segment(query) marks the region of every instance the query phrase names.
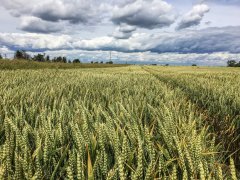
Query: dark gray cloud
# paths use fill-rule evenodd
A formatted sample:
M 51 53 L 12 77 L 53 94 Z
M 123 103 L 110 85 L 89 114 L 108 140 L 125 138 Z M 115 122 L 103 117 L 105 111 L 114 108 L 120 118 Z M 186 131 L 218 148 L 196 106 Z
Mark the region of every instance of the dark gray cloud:
M 127 25 L 128 24 L 121 24 L 120 26 L 116 28 L 112 35 L 109 36 L 112 36 L 117 39 L 127 39 L 131 37 L 133 32 L 136 31 L 136 27 Z
M 64 27 L 57 23 L 50 22 L 46 21 L 43 21 L 42 19 L 34 17 L 24 17 L 21 23 L 20 28 L 21 30 L 34 33 L 53 33 L 62 31 L 64 28 Z
M 104 14 L 103 9 L 109 8 L 110 5 L 104 4 L 98 1 L 94 0 L 65 0 L 40 0 L 42 1 L 34 0 L 30 0 L 32 1 L 26 0 L 1 0 L 4 2 L 1 2 L 4 7 L 9 10 L 12 15 L 17 17 L 26 16 L 34 16 L 46 21 L 56 22 L 63 21 L 67 21 L 74 24 L 78 23 L 87 24 L 95 23 L 101 19 Z
M 208 53 L 221 52 L 240 53 L 240 27 L 224 27 L 222 28 L 209 28 L 201 30 L 195 31 L 188 31 L 180 32 L 173 34 L 164 34 L 158 38 L 159 41 L 155 43 L 151 49 L 152 52 L 156 52 L 161 53 L 168 52 L 191 53 Z M 157 40 L 157 37 L 153 38 Z
M 42 1 L 36 0 L 1 0 L 1 5 L 10 12 L 12 16 L 18 17 L 27 16 L 31 16 L 39 18 L 45 21 L 56 22 L 62 21 L 66 21 L 73 24 L 89 24 L 94 25 L 103 20 L 107 16 L 109 21 L 111 12 L 114 6 L 122 7 L 129 3 L 133 3 L 136 0 L 101 0 L 103 1 L 95 0 L 40 0 Z
M 129 39 L 132 35 L 132 33 L 124 33 L 119 31 L 115 31 L 112 36 L 117 39 Z
M 96 14 L 95 15 L 96 11 L 93 8 L 97 9 L 97 7 L 93 7 L 93 3 L 91 3 L 91 1 L 79 0 L 77 4 L 76 1 L 72 0 L 65 1 L 63 0 L 54 0 L 52 1 L 47 1 L 44 3 L 38 4 L 40 5 L 33 9 L 32 14 L 44 20 L 56 22 L 62 20 L 68 21 L 71 23 L 86 23 L 90 22 L 90 20 L 94 18 Z
M 206 4 L 198 4 L 193 7 L 191 11 L 190 11 L 182 17 L 182 18 L 176 29 L 178 29 L 178 30 L 190 27 L 199 25 L 201 22 L 204 16 L 207 12 L 209 12 L 210 9 L 209 8 Z
M 124 24 L 123 24 L 119 27 L 119 31 L 125 33 L 130 33 L 136 30 L 136 27 L 135 26 L 131 26 Z
M 126 5 L 122 7 L 115 7 L 113 10 L 113 14 L 112 21 L 116 24 L 126 23 L 126 24 L 143 28 L 151 29 L 158 28 L 167 27 L 171 25 L 175 20 L 175 18 L 171 13 L 172 8 L 171 5 L 164 1 L 160 0 L 137 0 L 132 3 Z

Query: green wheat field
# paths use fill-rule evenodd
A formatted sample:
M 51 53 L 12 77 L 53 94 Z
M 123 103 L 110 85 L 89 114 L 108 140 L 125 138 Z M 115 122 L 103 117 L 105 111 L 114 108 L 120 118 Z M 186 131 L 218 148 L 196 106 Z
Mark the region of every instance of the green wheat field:
M 226 179 L 239 180 L 240 157 L 240 68 L 177 67 L 147 66 L 132 66 L 118 67 L 64 69 L 58 68 L 46 69 L 26 69 L 0 70 L 0 179 L 32 180 L 63 179 L 73 180 L 92 179 L 140 180 L 145 179 L 170 179 L 174 180 L 183 179 L 212 179 L 219 180 Z

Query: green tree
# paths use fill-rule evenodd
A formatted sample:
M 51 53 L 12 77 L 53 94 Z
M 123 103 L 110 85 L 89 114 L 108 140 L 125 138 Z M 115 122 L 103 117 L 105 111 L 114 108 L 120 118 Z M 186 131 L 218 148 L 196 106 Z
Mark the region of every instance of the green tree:
M 63 60 L 61 56 L 60 56 L 56 58 L 57 62 L 62 62 Z
M 50 56 L 48 54 L 46 57 L 46 61 L 49 62 L 50 60 Z
M 53 62 L 62 62 L 62 57 L 60 55 L 59 57 L 55 57 L 53 58 Z
M 27 54 L 25 50 L 17 50 L 14 55 L 14 58 L 17 59 L 24 59 L 29 60 L 31 57 L 28 53 Z
M 227 63 L 228 67 L 235 67 L 239 64 L 234 60 L 229 60 Z
M 74 63 L 80 63 L 82 62 L 78 59 L 74 59 L 73 62 Z
M 240 60 L 236 65 L 236 67 L 240 67 Z
M 0 53 L 0 59 L 3 59 L 2 55 Z
M 66 57 L 62 57 L 62 61 L 63 63 L 67 63 L 67 58 Z
M 59 57 L 54 57 L 52 61 L 55 62 L 67 63 L 68 62 L 66 57 L 58 56 Z
M 34 61 L 43 62 L 45 61 L 45 54 L 38 54 L 34 56 L 33 59 Z
M 15 52 L 14 58 L 17 59 L 21 59 L 23 56 L 22 51 L 18 50 Z
M 105 63 L 107 64 L 113 64 L 113 61 L 109 61 L 107 62 Z

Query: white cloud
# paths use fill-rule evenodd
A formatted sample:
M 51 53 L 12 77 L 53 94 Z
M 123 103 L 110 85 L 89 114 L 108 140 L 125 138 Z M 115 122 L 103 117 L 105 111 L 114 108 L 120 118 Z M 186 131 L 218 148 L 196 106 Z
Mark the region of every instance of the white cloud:
M 6 55 L 8 57 L 13 55 L 14 53 L 15 52 L 9 49 L 5 46 L 1 46 L 3 47 L 0 46 L 0 53 L 3 57 Z
M 200 54 L 194 53 L 187 54 L 171 53 L 163 53 L 161 54 L 149 52 L 150 51 L 144 52 L 127 53 L 112 51 L 112 60 L 116 63 L 133 63 L 148 64 L 160 64 L 165 65 L 163 64 L 180 65 L 178 64 L 185 65 L 189 65 L 193 64 L 208 66 L 206 65 L 213 66 L 226 66 L 227 61 L 230 59 L 239 60 L 240 58 L 240 54 L 229 53 L 225 52 L 211 53 L 212 54 L 204 53 Z M 104 62 L 109 61 L 109 52 L 105 51 L 98 51 L 76 50 L 53 50 L 49 51 L 43 51 L 47 54 L 52 58 L 58 56 L 65 56 L 69 59 L 73 59 L 78 58 L 83 62 L 98 61 L 102 61 Z M 0 52 L 2 55 L 7 54 L 8 57 L 13 57 L 14 52 L 4 47 L 5 48 L 0 48 Z M 38 54 L 36 53 L 30 53 L 31 55 Z
M 133 33 L 132 36 L 127 39 L 117 39 L 113 37 L 105 36 L 89 39 L 83 39 L 73 38 L 69 35 L 58 35 L 36 34 L 28 33 L 24 34 L 16 33 L 0 33 L 0 45 L 15 49 L 25 49 L 33 51 L 37 51 L 46 49 L 50 50 L 59 49 L 70 49 L 95 50 L 100 50 L 107 51 L 112 50 L 122 52 L 140 52 L 149 51 L 159 53 L 165 53 L 169 52 L 174 53 L 199 53 L 197 54 L 206 53 L 226 52 L 235 53 L 240 53 L 240 36 L 239 31 L 240 27 L 225 27 L 223 28 L 210 28 L 199 30 L 189 30 L 174 32 L 164 32 L 152 34 L 144 33 Z
M 191 4 L 189 0 L 184 1 L 186 4 L 177 1 L 157 0 L 62 0 L 1 0 L 0 14 L 3 16 L 0 19 L 1 26 L 0 32 L 19 32 L 17 33 L 0 33 L 0 53 L 5 54 L 12 54 L 17 49 L 24 49 L 32 52 L 45 52 L 52 54 L 60 55 L 65 53 L 68 57 L 78 56 L 80 54 L 82 58 L 86 60 L 91 59 L 108 59 L 109 51 L 113 51 L 113 59 L 118 60 L 138 61 L 146 63 L 155 62 L 164 63 L 165 58 L 168 62 L 176 63 L 181 62 L 186 64 L 192 62 L 199 64 L 211 64 L 215 63 L 224 65 L 227 58 L 239 58 L 240 48 L 240 29 L 238 21 L 238 8 L 240 4 L 240 0 L 211 0 L 197 1 L 205 4 L 198 4 L 182 17 L 179 18 L 179 23 L 177 29 L 181 29 L 181 31 L 174 31 L 173 27 L 168 28 L 169 33 L 160 28 L 168 27 L 176 21 L 176 17 L 177 11 L 181 12 L 186 10 Z M 201 28 L 209 26 L 216 26 L 222 28 L 211 28 L 196 30 L 191 30 L 187 28 L 200 25 Z M 33 33 L 22 33 L 19 29 L 28 32 L 35 32 Z M 208 14 L 209 8 L 207 4 L 211 7 L 211 12 Z M 231 25 L 236 27 L 225 27 Z M 176 6 L 173 7 L 170 2 Z M 65 32 L 70 35 L 64 35 Z M 17 30 L 15 26 L 19 26 Z M 48 35 L 51 33 L 55 35 Z
M 149 52 L 150 51 L 144 52 L 127 53 L 112 51 L 112 60 L 116 63 L 129 63 L 152 64 L 168 64 L 179 65 L 177 64 L 186 65 L 190 65 L 194 64 L 207 66 L 207 65 L 211 66 L 215 65 L 220 66 L 226 66 L 227 61 L 230 59 L 240 60 L 240 54 L 234 54 L 225 52 L 211 53 L 212 54 L 204 53 L 200 54 L 194 53 L 187 54 L 171 53 L 163 53 L 161 54 Z M 53 57 L 61 55 L 62 56 L 66 56 L 71 59 L 79 58 L 83 62 L 97 61 L 101 61 L 105 62 L 109 60 L 109 52 L 105 51 L 95 51 L 75 50 L 62 50 L 58 51 L 46 51 L 46 53 Z
M 195 5 L 192 9 L 192 10 L 188 12 L 188 13 L 184 15 L 180 23 L 178 24 L 177 29 L 182 29 L 198 25 L 202 22 L 201 21 L 206 13 L 209 12 L 210 8 L 209 9 L 208 5 L 204 4 L 197 4 L 199 5 Z
M 62 35 L 58 36 L 54 35 L 50 35 L 31 33 L 22 34 L 18 33 L 0 33 L 0 45 L 6 46 L 6 47 L 14 49 L 18 48 L 19 49 L 25 49 L 34 51 L 44 49 L 67 49 L 71 48 L 71 42 L 72 38 L 70 36 L 66 35 Z

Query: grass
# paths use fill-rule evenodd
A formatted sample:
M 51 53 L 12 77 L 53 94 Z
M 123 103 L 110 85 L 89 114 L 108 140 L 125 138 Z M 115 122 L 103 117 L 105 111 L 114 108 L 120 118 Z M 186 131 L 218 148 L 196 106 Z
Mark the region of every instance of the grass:
M 24 60 L 0 60 L 0 69 L 5 70 L 27 69 L 68 69 L 87 68 L 96 68 L 123 67 L 128 65 L 120 64 L 99 64 L 101 63 L 95 64 L 77 63 L 59 63 L 43 62 L 39 62 Z

